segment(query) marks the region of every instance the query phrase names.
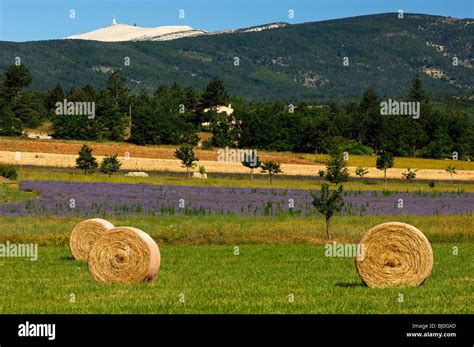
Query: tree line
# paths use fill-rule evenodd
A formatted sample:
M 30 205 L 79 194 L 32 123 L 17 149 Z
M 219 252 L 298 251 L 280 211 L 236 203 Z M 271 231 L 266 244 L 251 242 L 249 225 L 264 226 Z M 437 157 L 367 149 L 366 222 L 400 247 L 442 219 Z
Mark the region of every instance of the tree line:
M 380 110 L 383 99 L 370 87 L 364 92 L 359 101 L 342 104 L 314 105 L 299 103 L 288 105 L 280 101 L 261 103 L 249 103 L 238 97 L 230 96 L 219 78 L 214 77 L 202 91 L 191 87 L 183 88 L 177 84 L 159 86 L 152 94 L 145 90 L 134 95 L 126 85 L 126 78 L 119 69 L 109 75 L 106 88 L 96 90 L 91 85 L 65 91 L 60 84 L 45 93 L 25 89 L 33 79 L 27 67 L 23 65 L 13 65 L 6 70 L 3 79 L 3 86 L 0 90 L 0 136 L 20 136 L 25 128 L 34 128 L 46 121 L 52 122 L 53 137 L 61 139 L 127 141 L 141 145 L 152 144 L 195 145 L 199 142 L 198 131 L 211 131 L 213 136 L 202 144 L 204 148 L 227 146 L 231 147 L 312 153 L 328 153 L 334 151 L 346 151 L 351 154 L 378 154 L 386 152 L 396 156 L 417 156 L 431 158 L 451 158 L 454 151 L 460 160 L 474 157 L 474 125 L 455 100 L 445 104 L 445 110 L 435 108 L 419 77 L 415 75 L 403 101 L 420 102 L 420 117 L 416 119 L 409 115 L 382 115 Z M 94 102 L 96 111 L 93 119 L 77 114 L 60 115 L 56 113 L 57 103 L 65 100 L 72 102 Z M 218 113 L 217 106 L 230 104 L 234 110 L 232 114 Z

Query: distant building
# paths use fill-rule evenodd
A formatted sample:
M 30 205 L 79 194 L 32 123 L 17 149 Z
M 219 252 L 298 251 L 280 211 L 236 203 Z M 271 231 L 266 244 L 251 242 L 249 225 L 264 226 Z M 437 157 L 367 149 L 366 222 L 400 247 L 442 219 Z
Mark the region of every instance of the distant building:
M 231 105 L 230 103 L 228 106 L 220 105 L 213 109 L 215 111 L 218 113 L 225 113 L 229 116 L 233 114 L 234 110 Z M 200 124 L 204 129 L 208 129 L 210 125 L 210 122 L 204 122 Z M 204 113 L 206 113 L 210 111 L 211 109 L 209 108 L 205 109 L 204 108 Z

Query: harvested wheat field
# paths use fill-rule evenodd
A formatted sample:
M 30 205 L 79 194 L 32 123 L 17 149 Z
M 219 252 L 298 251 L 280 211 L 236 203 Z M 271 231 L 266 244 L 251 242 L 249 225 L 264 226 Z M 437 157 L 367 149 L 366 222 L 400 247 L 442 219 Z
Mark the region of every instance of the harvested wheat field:
M 77 155 L 73 154 L 40 153 L 36 152 L 22 152 L 0 151 L 0 162 L 15 164 L 39 166 L 75 167 L 75 162 Z M 176 159 L 171 159 L 139 157 L 129 157 L 121 156 L 119 158 L 122 163 L 122 170 L 139 171 L 139 170 L 148 171 L 157 171 L 186 172 L 185 168 L 181 167 L 180 161 Z M 197 154 L 200 159 L 197 165 L 204 165 L 207 172 L 224 173 L 248 173 L 250 170 L 239 163 L 219 162 L 216 160 L 202 160 L 198 150 Z M 305 164 L 287 163 L 281 162 L 282 175 L 309 176 L 317 176 L 318 170 L 323 170 L 327 167 L 322 164 Z M 446 171 L 437 169 L 422 169 L 417 172 L 417 179 L 436 180 L 449 180 L 451 177 Z M 474 181 L 474 170 L 459 170 L 455 177 L 456 180 L 470 181 Z M 387 178 L 396 179 L 401 179 L 405 169 L 397 168 L 392 168 L 387 171 Z M 367 178 L 384 178 L 383 171 L 372 168 L 368 168 Z M 355 176 L 355 167 L 348 167 L 351 176 Z M 99 162 L 105 157 L 101 155 L 96 155 Z M 175 150 L 171 148 L 165 150 L 171 153 Z M 259 169 L 254 172 L 259 174 Z
M 76 155 L 85 142 L 93 149 L 94 155 L 101 156 L 117 154 L 119 157 L 142 158 L 165 159 L 174 159 L 175 146 L 141 146 L 125 143 L 111 142 L 103 143 L 72 141 L 50 140 L 28 140 L 5 138 L 0 138 L 0 151 L 13 152 L 31 152 L 39 155 L 48 153 L 53 154 L 71 154 Z M 314 162 L 308 159 L 299 158 L 295 155 L 290 153 L 269 153 L 259 152 L 259 156 L 262 161 L 268 161 L 273 160 L 281 163 L 296 164 L 311 164 Z M 209 161 L 217 161 L 217 150 L 202 150 L 196 149 L 196 155 L 200 160 Z

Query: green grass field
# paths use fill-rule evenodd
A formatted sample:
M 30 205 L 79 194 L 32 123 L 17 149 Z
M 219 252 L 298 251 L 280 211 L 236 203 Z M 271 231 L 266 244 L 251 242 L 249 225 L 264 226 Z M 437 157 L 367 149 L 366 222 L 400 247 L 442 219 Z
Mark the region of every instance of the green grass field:
M 163 218 L 145 217 L 109 217 L 115 225 L 133 225 L 149 233 L 159 243 L 162 255 L 162 266 L 157 280 L 151 283 L 124 285 L 95 283 L 88 273 L 87 264 L 73 260 L 67 247 L 70 231 L 80 219 L 69 217 L 4 217 L 0 219 L 1 242 L 39 242 L 39 260 L 35 262 L 22 258 L 0 258 L 0 267 L 4 280 L 0 282 L 0 313 L 473 313 L 474 216 L 402 216 L 396 219 L 418 226 L 432 242 L 435 260 L 433 273 L 424 285 L 416 288 L 374 289 L 365 287 L 357 275 L 353 258 L 329 258 L 324 256 L 324 227 L 322 218 L 276 217 L 255 218 L 232 216 L 168 216 Z M 334 217 L 333 227 L 334 239 L 340 242 L 357 242 L 368 228 L 392 218 L 376 216 L 362 219 L 356 216 Z M 458 247 L 459 255 L 453 255 L 453 247 Z M 400 292 L 404 297 L 404 302 L 398 302 Z M 235 247 L 239 247 L 239 255 L 234 255 Z M 184 294 L 185 302 L 180 302 L 180 294 Z M 288 302 L 293 294 L 295 302 Z M 70 302 L 72 293 L 76 302 Z
M 324 253 L 325 236 L 324 219 L 320 216 L 303 217 L 288 215 L 252 217 L 213 215 L 197 216 L 173 215 L 160 217 L 142 216 L 114 216 L 107 219 L 118 226 L 130 225 L 139 228 L 150 234 L 159 244 L 162 255 L 162 266 L 156 282 L 124 285 L 96 283 L 89 275 L 86 263 L 73 260 L 67 247 L 71 230 L 82 219 L 75 217 L 31 216 L 25 217 L 0 217 L 0 243 L 39 243 L 39 257 L 36 262 L 21 258 L 0 258 L 0 268 L 3 278 L 0 282 L 0 313 L 305 313 L 474 313 L 474 214 L 439 216 L 335 216 L 332 221 L 333 241 L 357 243 L 365 232 L 377 224 L 395 220 L 411 224 L 423 231 L 432 244 L 435 260 L 433 272 L 424 285 L 413 288 L 376 289 L 366 287 L 358 277 L 353 258 L 328 258 Z M 55 170 L 19 168 L 19 180 L 36 179 L 164 184 L 268 187 L 317 189 L 323 181 L 314 179 L 276 179 L 272 186 L 264 176 L 252 180 L 244 176 L 221 176 L 207 180 L 190 180 L 182 176 L 169 174 L 153 174 L 148 178 L 132 178 L 116 175 L 111 178 L 101 174 L 85 175 L 62 169 Z M 345 184 L 345 189 L 432 190 L 455 190 L 474 191 L 474 184 L 437 184 L 434 189 L 423 183 L 410 184 L 402 182 L 367 184 L 353 181 Z M 0 202 L 22 200 L 32 197 L 35 193 L 19 191 L 16 182 L 1 184 Z M 239 248 L 239 255 L 234 255 L 235 247 Z M 459 254 L 453 254 L 456 246 Z
M 156 184 L 188 185 L 203 186 L 221 186 L 296 189 L 319 189 L 321 185 L 325 181 L 319 178 L 309 178 L 305 177 L 289 178 L 284 176 L 274 177 L 272 184 L 266 175 L 261 175 L 255 176 L 253 180 L 247 175 L 228 175 L 210 174 L 207 180 L 190 179 L 183 175 L 179 175 L 168 173 L 151 173 L 149 178 L 131 177 L 126 177 L 122 174 L 118 173 L 110 177 L 100 173 L 96 173 L 85 175 L 81 172 L 72 170 L 60 169 L 20 167 L 18 170 L 19 175 L 18 180 L 50 180 L 73 181 L 96 182 L 129 183 Z M 434 187 L 429 187 L 427 182 L 419 182 L 410 183 L 403 181 L 396 181 L 390 180 L 386 183 L 382 181 L 368 180 L 366 182 L 352 180 L 344 183 L 345 190 L 380 190 L 403 191 L 456 191 L 474 192 L 474 182 L 454 183 L 436 182 Z
M 426 169 L 445 170 L 450 165 L 455 166 L 459 170 L 474 170 L 474 162 L 457 160 L 456 161 L 437 159 L 429 159 L 409 157 L 395 157 L 394 162 L 394 168 L 407 168 Z M 359 167 L 375 167 L 377 157 L 372 155 L 349 155 L 348 166 Z M 299 158 L 311 160 L 317 163 L 325 164 L 329 156 L 326 154 L 294 154 Z
M 10 202 L 17 201 L 22 201 L 30 198 L 36 196 L 36 194 L 32 192 L 23 191 L 19 189 L 17 182 L 4 182 L 0 184 L 0 203 Z
M 324 218 L 319 216 L 302 217 L 285 215 L 279 216 L 253 217 L 214 215 L 195 216 L 171 215 L 157 218 L 150 216 L 122 216 L 106 217 L 116 226 L 134 226 L 147 232 L 161 245 L 167 244 L 176 245 L 203 245 L 214 244 L 218 245 L 263 244 L 294 244 L 299 243 L 320 244 L 325 243 Z M 334 216 L 331 222 L 334 240 L 341 242 L 358 242 L 365 232 L 375 225 L 394 220 L 411 224 L 422 230 L 431 242 L 442 243 L 474 243 L 474 215 L 422 216 L 387 216 Z M 29 217 L 0 217 L 0 242 L 8 241 L 21 243 L 33 242 L 48 246 L 67 245 L 71 230 L 83 219 L 76 217 L 27 216 Z
M 4 280 L 0 281 L 0 313 L 241 313 L 470 313 L 474 313 L 473 277 L 472 266 L 474 259 L 474 244 L 459 245 L 459 255 L 452 255 L 453 244 L 434 244 L 435 265 L 432 275 L 423 286 L 412 288 L 375 289 L 364 286 L 356 274 L 354 258 L 329 258 L 324 256 L 324 245 L 295 244 L 291 245 L 241 245 L 239 255 L 234 255 L 234 247 L 225 245 L 186 246 L 168 245 L 161 247 L 162 257 L 162 266 L 156 281 L 142 284 L 100 284 L 93 281 L 88 272 L 86 263 L 71 260 L 67 247 L 40 246 L 38 261 L 32 262 L 26 259 L 0 259 L 0 266 Z

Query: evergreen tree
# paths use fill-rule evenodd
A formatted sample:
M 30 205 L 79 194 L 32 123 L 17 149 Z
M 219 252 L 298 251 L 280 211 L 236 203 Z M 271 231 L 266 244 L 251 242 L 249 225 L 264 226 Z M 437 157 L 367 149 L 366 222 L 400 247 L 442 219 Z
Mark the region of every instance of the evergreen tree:
M 9 99 L 15 99 L 21 96 L 21 90 L 31 84 L 32 80 L 32 76 L 29 70 L 25 65 L 21 64 L 22 65 L 11 65 L 5 73 L 4 87 L 6 88 L 6 94 Z
M 205 108 L 214 108 L 220 105 L 227 105 L 229 99 L 229 95 L 225 89 L 223 82 L 217 77 L 214 77 L 209 83 L 206 88 L 202 97 L 202 106 Z
M 199 106 L 199 94 L 191 87 L 189 87 L 184 90 L 185 96 L 185 105 L 186 109 L 190 112 L 195 112 L 198 110 Z
M 384 121 L 391 121 L 390 119 L 380 114 L 380 104 L 379 99 L 375 92 L 372 88 L 368 88 L 364 93 L 358 108 L 358 115 L 355 116 L 353 125 L 357 132 L 359 141 L 369 146 L 375 150 L 379 150 L 382 145 L 382 140 L 381 138 Z
M 348 180 L 349 174 L 347 167 L 346 161 L 344 160 L 344 156 L 342 152 L 335 152 L 331 153 L 326 165 L 327 169 L 324 178 L 332 183 L 339 184 Z
M 21 136 L 23 129 L 23 124 L 21 120 L 15 117 L 15 114 L 9 109 L 5 107 L 0 109 L 0 136 Z
M 64 98 L 65 98 L 65 94 L 62 86 L 58 83 L 54 88 L 48 91 L 45 97 L 45 105 L 48 110 L 55 109 L 55 106 L 57 102 L 63 102 Z
M 38 92 L 30 92 L 23 92 L 21 98 L 16 98 L 11 101 L 11 109 L 14 113 L 16 118 L 20 119 L 23 123 L 25 127 L 32 128 L 36 128 L 47 118 L 48 112 L 44 104 L 44 95 Z
M 106 156 L 103 160 L 99 168 L 102 173 L 110 175 L 108 176 L 110 177 L 113 173 L 117 173 L 121 166 L 121 164 L 118 158 L 117 154 L 116 154 L 112 156 Z
M 423 85 L 422 81 L 418 73 L 417 73 L 412 80 L 410 88 L 408 92 L 408 100 L 412 101 L 416 101 L 421 103 L 430 101 L 429 98 L 428 94 L 424 88 Z
M 107 89 L 109 90 L 121 112 L 127 112 L 129 103 L 128 97 L 129 89 L 125 86 L 126 79 L 123 74 L 121 70 L 115 70 L 109 77 L 107 83 Z
M 84 170 L 84 174 L 92 173 L 98 166 L 97 160 L 96 159 L 92 154 L 92 150 L 88 145 L 84 144 L 78 154 L 78 158 L 76 160 L 76 168 L 82 170 Z
M 87 101 L 96 101 L 96 91 L 89 83 L 82 88 L 82 91 L 85 95 L 87 99 Z
M 216 113 L 213 111 L 211 111 L 211 130 L 213 135 L 212 140 L 212 144 L 217 147 L 225 147 L 227 146 L 232 147 L 237 145 L 238 135 L 238 131 L 235 125 L 235 121 L 232 115 L 228 115 L 228 114 L 224 112 L 220 113 Z

